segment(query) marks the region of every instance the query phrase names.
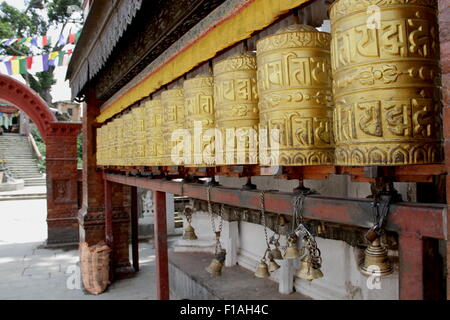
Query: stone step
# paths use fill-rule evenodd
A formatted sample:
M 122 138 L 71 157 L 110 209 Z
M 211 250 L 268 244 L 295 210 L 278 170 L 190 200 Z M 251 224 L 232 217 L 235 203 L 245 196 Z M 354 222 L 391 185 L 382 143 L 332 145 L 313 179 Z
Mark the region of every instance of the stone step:
M 24 200 L 31 200 L 42 199 L 46 199 L 47 195 L 46 193 L 36 193 L 32 194 L 24 194 L 4 195 L 0 195 L 0 201 L 5 201 Z
M 38 186 L 45 186 L 46 184 L 46 182 L 44 181 L 42 182 L 25 182 L 25 186 L 31 187 Z

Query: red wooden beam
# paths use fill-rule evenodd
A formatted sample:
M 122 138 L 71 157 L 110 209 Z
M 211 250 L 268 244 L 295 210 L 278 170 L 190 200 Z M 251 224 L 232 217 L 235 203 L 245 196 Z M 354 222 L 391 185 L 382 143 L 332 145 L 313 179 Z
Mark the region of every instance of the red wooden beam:
M 444 218 L 446 213 L 446 205 L 442 204 L 398 203 L 391 206 L 386 225 L 386 230 L 400 233 L 401 232 L 417 233 L 424 237 L 439 239 L 446 239 L 446 223 Z M 307 197 L 304 203 L 304 214 L 305 218 L 364 228 L 370 228 L 373 224 L 370 199 L 345 199 L 333 198 L 317 195 Z M 157 191 L 161 191 L 203 200 L 207 200 L 207 189 L 206 185 L 184 183 L 159 179 L 150 179 L 139 177 L 130 177 L 114 174 L 105 174 L 105 178 L 110 181 Z M 235 188 L 219 187 L 212 187 L 211 194 L 211 201 L 224 204 L 252 209 L 260 209 L 260 195 L 258 190 L 243 190 Z M 296 195 L 294 193 L 266 192 L 266 211 L 271 212 L 291 215 L 293 211 L 293 201 Z
M 424 242 L 417 234 L 411 233 L 399 233 L 399 276 L 400 298 L 402 300 L 424 300 L 424 261 L 425 253 Z
M 157 286 L 157 296 L 158 300 L 170 300 L 169 289 L 168 258 L 167 245 L 167 231 L 166 208 L 166 196 L 165 192 L 157 191 L 154 193 L 155 197 L 155 205 L 156 209 L 155 216 L 155 234 L 154 238 L 156 250 L 156 264 Z
M 138 214 L 137 191 L 137 187 L 133 186 L 131 188 L 131 225 L 132 247 L 132 255 L 133 267 L 135 271 L 139 271 L 139 246 L 138 239 L 139 241 L 138 234 L 138 221 L 139 219 Z

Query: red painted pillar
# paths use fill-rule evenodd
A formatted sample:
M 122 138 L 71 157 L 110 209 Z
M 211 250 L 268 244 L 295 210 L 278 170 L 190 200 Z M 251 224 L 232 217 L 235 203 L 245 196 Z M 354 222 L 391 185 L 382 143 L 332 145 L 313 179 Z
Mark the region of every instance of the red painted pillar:
M 132 255 L 133 267 L 136 272 L 139 271 L 139 259 L 138 226 L 139 217 L 138 216 L 137 191 L 137 187 L 131 187 L 131 223 L 132 251 Z
M 401 300 L 424 300 L 424 260 L 425 256 L 424 247 L 424 241 L 417 234 L 411 233 L 399 233 L 399 291 L 400 291 L 399 295 Z
M 155 234 L 154 238 L 156 251 L 156 264 L 157 286 L 157 298 L 160 300 L 169 300 L 169 288 L 168 265 L 167 238 L 166 204 L 166 194 L 163 192 L 155 191 L 155 204 L 156 208 L 155 217 Z

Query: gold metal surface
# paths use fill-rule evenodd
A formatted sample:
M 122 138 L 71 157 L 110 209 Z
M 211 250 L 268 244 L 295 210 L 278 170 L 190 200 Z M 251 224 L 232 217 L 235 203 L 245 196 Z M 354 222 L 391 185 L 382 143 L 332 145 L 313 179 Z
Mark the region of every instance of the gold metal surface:
M 334 132 L 336 143 L 336 161 L 338 165 L 393 165 L 434 163 L 442 161 L 442 120 L 439 88 L 440 84 L 439 47 L 437 13 L 437 1 L 421 0 L 411 2 L 400 0 L 384 1 L 336 0 L 330 8 L 330 14 L 332 29 L 332 56 L 333 86 L 335 103 L 334 120 Z
M 224 263 L 220 262 L 217 258 L 214 258 L 210 264 L 206 269 L 207 272 L 214 276 L 221 276 L 222 269 L 224 265 L 222 264 Z
M 129 112 L 122 116 L 123 122 L 123 131 L 122 150 L 122 165 L 127 166 L 133 166 L 133 158 L 135 141 L 135 137 L 133 117 L 132 113 Z
M 163 164 L 163 159 L 165 151 L 165 147 L 163 133 L 163 117 L 161 99 L 153 99 L 145 102 L 145 113 L 146 117 L 145 126 L 146 143 L 145 148 L 145 165 L 152 166 L 158 166 Z
M 97 129 L 96 134 L 96 144 L 97 148 L 96 157 L 96 162 L 98 166 L 106 165 L 107 164 L 107 160 L 105 156 L 105 144 L 106 140 L 104 136 L 106 131 L 106 125 L 103 126 Z
M 297 238 L 295 237 L 291 237 L 290 235 L 287 240 L 288 245 L 285 252 L 284 259 L 298 259 L 301 255 L 299 249 L 298 251 L 297 242 Z
M 269 278 L 270 276 L 267 263 L 266 264 L 265 260 L 262 260 L 258 265 L 254 274 L 256 277 L 261 278 Z
M 133 109 L 132 108 L 133 123 L 134 137 L 133 152 L 132 156 L 133 160 L 132 162 L 134 166 L 141 166 L 145 164 L 145 155 L 146 135 L 144 122 L 146 121 L 145 109 L 143 105 L 138 106 Z
M 174 165 L 183 165 L 182 161 L 176 164 L 173 160 L 174 157 L 183 157 L 182 149 L 176 151 L 176 146 L 183 144 L 183 136 L 172 141 L 172 134 L 179 130 L 184 129 L 185 121 L 184 93 L 182 88 L 175 88 L 169 90 L 163 91 L 161 95 L 161 99 L 163 115 L 163 136 L 165 148 L 164 149 L 164 154 L 162 164 L 167 166 Z
M 215 106 L 217 134 L 216 139 L 216 165 L 227 165 L 258 164 L 258 142 L 257 137 L 259 121 L 259 115 L 256 76 L 256 60 L 254 56 L 249 54 L 244 54 L 231 57 L 215 63 L 213 67 L 214 75 L 214 104 Z
M 269 139 L 264 142 L 264 138 L 260 136 L 260 160 L 262 165 L 325 165 L 334 163 L 334 149 L 332 143 L 332 101 L 330 47 L 331 34 L 323 32 L 318 32 L 314 27 L 296 24 L 280 30 L 274 34 L 257 41 L 258 82 L 260 121 L 262 130 L 268 130 Z M 273 130 L 279 130 L 279 139 Z
M 311 261 L 307 258 L 303 259 L 302 258 L 300 265 L 300 269 L 296 272 L 295 277 L 306 280 L 310 281 L 324 277 L 323 276 L 323 274 L 319 268 L 315 267 Z
M 359 266 L 359 270 L 364 274 L 370 276 L 372 275 L 383 276 L 391 274 L 393 271 L 392 265 L 389 260 L 388 256 L 388 252 L 387 248 L 381 245 L 379 238 L 378 238 L 367 247 L 364 253 L 364 259 L 361 265 Z
M 213 77 L 203 75 L 191 79 L 185 80 L 183 85 L 184 89 L 186 128 L 190 131 L 191 145 L 191 151 L 188 158 L 189 160 L 185 165 L 191 167 L 198 167 L 213 166 L 215 162 L 214 155 L 215 132 L 214 131 L 215 126 L 214 103 L 213 95 L 214 95 Z
M 116 118 L 111 124 L 110 130 L 113 135 L 111 135 L 112 143 L 110 161 L 111 165 L 122 166 L 126 165 L 125 151 L 124 128 L 124 118 Z

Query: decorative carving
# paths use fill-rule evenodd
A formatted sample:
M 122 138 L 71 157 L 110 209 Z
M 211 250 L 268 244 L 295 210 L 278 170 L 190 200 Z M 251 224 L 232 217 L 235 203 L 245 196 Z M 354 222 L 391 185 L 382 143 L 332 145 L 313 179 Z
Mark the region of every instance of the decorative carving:
M 292 25 L 260 40 L 257 44 L 259 104 L 261 123 L 261 128 L 271 131 L 275 129 L 279 130 L 279 137 L 271 133 L 268 140 L 260 139 L 261 165 L 324 165 L 333 163 L 332 128 L 330 51 L 329 47 L 331 38 L 330 34 L 318 32 L 314 27 L 299 25 Z
M 365 1 L 337 0 L 331 8 L 332 30 L 333 35 L 332 50 L 333 88 L 335 101 L 334 120 L 334 132 L 336 143 L 336 162 L 340 165 L 376 165 L 421 164 L 441 162 L 443 158 L 442 147 L 442 136 L 441 103 L 439 99 L 440 74 L 439 53 L 436 48 L 438 42 L 435 32 L 438 28 L 436 12 L 436 1 L 414 0 L 369 0 Z M 371 29 L 367 27 L 367 15 L 361 15 L 372 3 L 380 8 L 381 25 L 377 28 Z
M 72 202 L 74 201 L 71 196 L 71 181 L 68 179 L 56 179 L 52 181 L 53 200 L 54 203 L 63 203 Z

